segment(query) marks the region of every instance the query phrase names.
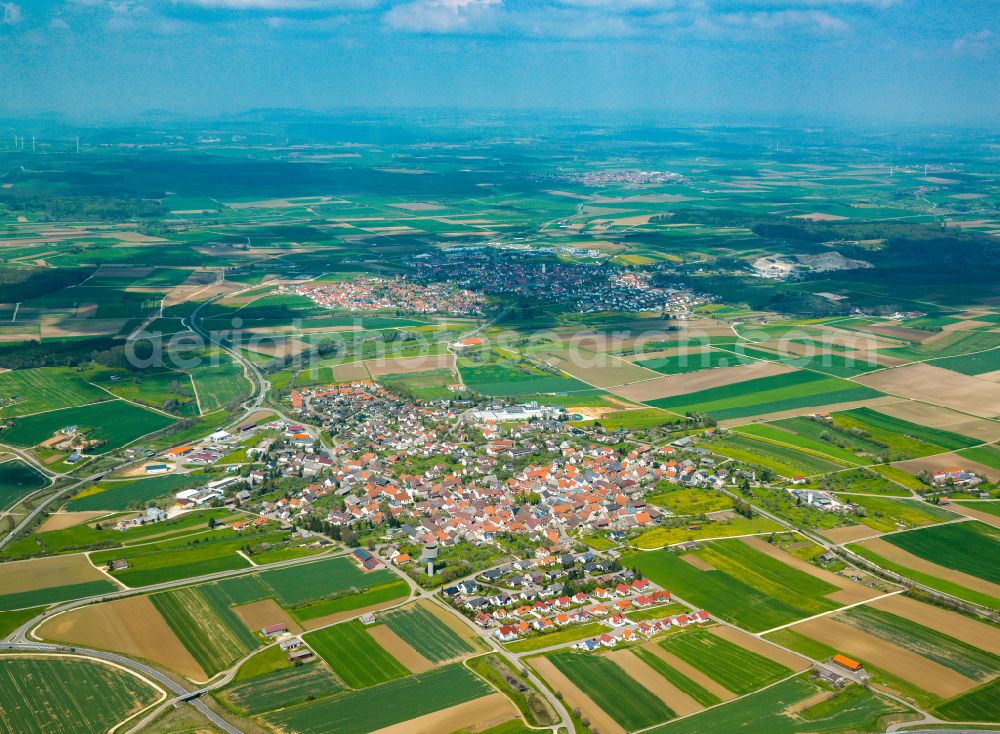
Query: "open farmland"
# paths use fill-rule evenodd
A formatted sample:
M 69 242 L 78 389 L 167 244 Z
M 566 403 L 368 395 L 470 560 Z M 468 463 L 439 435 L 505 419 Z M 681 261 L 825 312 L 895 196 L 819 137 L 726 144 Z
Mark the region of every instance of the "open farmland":
M 880 446 L 871 442 L 864 442 L 849 434 L 842 435 L 831 433 L 826 422 L 805 417 L 798 417 L 774 421 L 766 424 L 752 424 L 739 427 L 736 432 L 767 440 L 775 443 L 784 444 L 827 456 L 833 459 L 852 464 L 870 464 L 873 460 L 864 458 L 862 454 L 880 453 Z
M 1000 565 L 996 561 L 1000 556 L 1000 531 L 988 525 L 974 521 L 945 525 L 886 536 L 885 541 L 919 558 L 930 560 L 940 565 L 984 580 L 994 584 L 1000 584 Z
M 867 408 L 862 408 L 833 414 L 832 419 L 833 427 L 876 443 L 902 458 L 923 456 L 977 445 L 981 441 L 951 432 L 922 425 Z M 844 440 L 851 441 L 850 434 Z
M 436 615 L 423 606 L 416 605 L 403 609 L 387 612 L 380 616 L 386 625 L 424 657 L 432 662 L 437 663 L 474 652 L 473 647 L 460 637 Z
M 665 374 L 683 374 L 702 370 L 729 367 L 752 363 L 754 360 L 744 358 L 736 354 L 715 350 L 692 352 L 686 350 L 674 355 L 635 360 L 634 363 L 650 370 Z
M 67 656 L 22 656 L 4 655 L 0 660 L 0 732 L 7 734 L 24 734 L 28 732 L 44 732 L 48 734 L 69 734 L 105 731 L 163 697 L 162 691 L 155 689 L 130 672 L 87 659 Z
M 409 675 L 409 671 L 378 644 L 361 622 L 354 620 L 308 633 L 304 640 L 350 688 L 357 689 L 365 688 Z
M 69 501 L 66 505 L 67 511 L 80 512 L 98 510 L 106 510 L 113 511 L 126 509 L 132 506 L 140 507 L 152 500 L 170 493 L 206 482 L 212 477 L 199 473 L 192 473 L 146 478 L 130 481 L 106 481 L 82 491 L 78 497 Z
M 574 378 L 560 374 L 552 374 L 530 366 L 516 366 L 512 363 L 504 362 L 497 364 L 481 364 L 472 362 L 466 358 L 458 360 L 458 366 L 464 384 L 476 393 L 492 397 L 511 397 L 553 393 L 576 393 L 592 391 L 593 387 Z
M 150 599 L 178 638 L 209 676 L 225 669 L 259 644 L 255 636 L 230 609 L 227 598 L 212 585 L 202 585 L 151 595 Z
M 797 677 L 751 695 L 700 714 L 650 730 L 652 734 L 703 734 L 707 732 L 723 732 L 741 734 L 831 734 L 842 732 L 881 732 L 880 724 L 886 716 L 907 712 L 903 707 L 870 691 L 855 686 L 830 694 L 822 687 L 804 677 Z
M 1000 717 L 1000 677 L 980 687 L 949 700 L 935 707 L 934 712 L 944 720 L 955 721 L 997 721 Z
M 880 532 L 890 532 L 898 529 L 931 525 L 958 519 L 955 514 L 946 509 L 913 499 L 901 499 L 855 495 L 848 495 L 846 498 L 865 509 L 865 515 L 856 517 L 858 521 Z
M 78 426 L 81 430 L 88 429 L 88 439 L 100 441 L 101 445 L 87 449 L 91 453 L 102 453 L 124 446 L 142 436 L 162 429 L 174 423 L 174 418 L 119 400 L 109 400 L 104 402 L 47 412 L 16 419 L 13 427 L 3 430 L 3 440 L 13 445 L 25 447 L 32 447 L 46 440 L 59 430 L 68 426 Z
M 363 571 L 352 561 L 345 558 L 333 558 L 311 563 L 299 565 L 291 569 L 277 569 L 262 572 L 259 576 L 260 581 L 272 590 L 277 600 L 284 606 L 295 607 L 351 591 L 355 593 L 387 582 L 394 581 L 399 577 L 387 570 L 369 572 Z
M 320 664 L 296 666 L 255 676 L 226 689 L 223 697 L 238 710 L 251 714 L 256 714 L 294 705 L 307 699 L 318 698 L 342 691 L 342 686 L 326 667 Z
M 736 540 L 725 540 L 707 544 L 692 554 L 701 560 L 700 569 L 670 551 L 639 553 L 627 556 L 623 563 L 636 566 L 644 575 L 688 601 L 710 610 L 712 614 L 751 631 L 758 632 L 836 608 L 838 604 L 825 597 L 838 591 L 837 587 L 795 569 Z
M 705 445 L 715 453 L 747 463 L 765 467 L 780 475 L 788 478 L 828 473 L 842 469 L 844 465 L 808 450 L 795 448 L 775 443 L 769 439 L 751 437 L 737 434 L 723 436 Z
M 71 407 L 107 400 L 109 396 L 106 392 L 84 380 L 77 372 L 71 369 L 52 367 L 9 371 L 0 373 L 0 408 L 4 416 L 18 416 Z
M 660 700 L 606 656 L 571 652 L 561 652 L 548 655 L 547 659 L 583 693 L 627 731 L 643 728 L 674 718 L 675 713 Z
M 328 624 L 368 611 L 375 611 L 409 596 L 410 588 L 406 581 L 397 578 L 397 580 L 379 584 L 357 593 L 344 593 L 327 599 L 323 599 L 290 609 L 292 616 L 308 629 Z
M 883 390 L 888 393 L 949 408 L 983 418 L 992 418 L 1000 414 L 1000 385 L 984 380 L 926 364 L 916 364 L 877 372 L 855 378 L 858 382 L 878 390 Z
M 324 698 L 290 707 L 264 717 L 267 722 L 291 734 L 326 734 L 332 730 L 342 734 L 364 734 L 489 695 L 494 691 L 485 682 L 463 667 L 456 664 L 435 669 L 426 673 L 396 680 L 356 692 Z
M 671 636 L 659 643 L 663 649 L 699 670 L 734 694 L 743 695 L 775 682 L 793 673 L 791 669 L 703 629 L 697 629 L 686 633 Z
M 839 378 L 827 377 L 813 373 L 800 371 L 760 378 L 722 387 L 718 387 L 684 395 L 648 401 L 650 405 L 681 414 L 692 412 L 708 414 L 719 420 L 742 418 L 782 411 L 856 401 L 878 397 L 882 394 L 868 387 L 860 386 Z
M 7 509 L 29 494 L 41 488 L 49 486 L 49 480 L 36 469 L 20 460 L 5 460 L 0 465 L 0 510 Z

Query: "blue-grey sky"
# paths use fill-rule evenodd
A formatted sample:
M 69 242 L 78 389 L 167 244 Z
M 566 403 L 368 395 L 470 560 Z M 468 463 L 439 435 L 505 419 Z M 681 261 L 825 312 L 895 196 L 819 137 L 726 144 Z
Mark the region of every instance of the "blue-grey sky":
M 155 108 L 190 115 L 211 115 L 261 107 L 289 107 L 326 111 L 355 107 L 455 107 L 519 109 L 662 111 L 667 123 L 672 115 L 776 120 L 786 117 L 916 123 L 997 124 L 1000 120 L 1000 0 L 0 0 L 0 115 L 51 111 L 97 119 L 127 116 Z

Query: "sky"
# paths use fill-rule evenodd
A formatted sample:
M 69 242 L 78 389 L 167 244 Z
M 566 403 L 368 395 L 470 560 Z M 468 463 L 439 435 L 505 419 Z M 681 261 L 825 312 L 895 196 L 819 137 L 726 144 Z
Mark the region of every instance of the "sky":
M 994 126 L 1000 124 L 1000 0 L 0 0 L 0 115 L 57 114 L 87 120 L 139 119 L 150 109 L 197 117 L 236 113 L 253 108 L 296 108 L 334 114 L 357 108 L 419 108 L 633 112 L 653 115 L 667 124 L 674 120 L 840 120 L 878 124 Z

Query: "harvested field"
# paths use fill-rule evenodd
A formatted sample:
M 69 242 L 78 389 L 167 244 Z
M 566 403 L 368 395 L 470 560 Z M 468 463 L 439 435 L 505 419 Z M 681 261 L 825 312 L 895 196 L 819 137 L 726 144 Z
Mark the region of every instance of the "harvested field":
M 864 327 L 864 330 L 871 333 L 909 342 L 922 342 L 927 340 L 932 335 L 928 332 L 899 326 L 883 325 L 869 325 Z
M 915 364 L 856 377 L 855 382 L 890 393 L 954 409 L 985 418 L 991 418 L 1000 414 L 1000 384 L 994 383 L 925 364 Z
M 875 539 L 862 543 L 861 545 L 887 560 L 909 569 L 936 577 L 996 598 L 1000 598 L 1000 586 L 980 578 L 951 569 L 920 558 L 882 539 Z
M 334 366 L 332 370 L 334 380 L 338 382 L 356 382 L 367 381 L 371 379 L 369 372 L 364 363 L 359 361 Z
M 631 650 L 624 649 L 612 652 L 608 657 L 630 676 L 658 698 L 680 717 L 700 711 L 704 708 L 692 698 L 673 685 L 646 663 L 635 655 Z
M 994 527 L 1000 528 L 1000 515 L 995 514 L 983 511 L 976 508 L 975 503 L 952 503 L 949 507 L 949 509 L 964 516 L 979 520 Z
M 701 571 L 712 571 L 716 570 L 708 561 L 693 553 L 687 553 L 680 556 L 681 559 Z
M 204 681 L 208 677 L 146 596 L 136 596 L 124 599 L 81 607 L 52 617 L 37 628 L 37 635 L 44 639 L 117 652 L 133 657 L 149 660 L 194 681 Z
M 721 638 L 773 661 L 796 672 L 809 668 L 811 664 L 807 659 L 770 644 L 761 638 L 747 634 L 733 627 L 716 625 L 709 628 L 709 632 Z
M 823 412 L 830 413 L 866 407 L 874 407 L 891 403 L 898 402 L 898 398 L 890 396 L 872 398 L 817 406 L 811 406 L 807 409 L 801 408 L 786 410 L 751 416 L 718 421 L 718 426 L 725 427 L 744 425 L 750 422 L 766 422 L 801 416 L 805 413 L 818 413 Z
M 876 410 L 889 416 L 917 423 L 921 425 L 952 432 L 990 442 L 1000 440 L 1000 424 L 937 406 L 913 401 L 900 401 L 881 405 Z
M 599 388 L 607 388 L 661 377 L 659 373 L 603 353 L 591 353 L 576 349 L 563 351 L 550 355 L 549 362 L 573 377 Z
M 736 695 L 694 667 L 662 648 L 659 644 L 652 642 L 642 646 L 647 650 L 651 652 L 677 671 L 722 701 L 734 699 Z
M 572 683 L 547 657 L 542 656 L 530 659 L 530 663 L 553 689 L 561 694 L 567 705 L 571 708 L 578 708 L 583 716 L 590 720 L 592 727 L 606 734 L 626 734 L 623 728 Z
M 853 627 L 825 616 L 820 619 L 810 620 L 794 626 L 795 631 L 836 649 L 851 657 L 873 665 L 916 686 L 921 689 L 944 698 L 950 698 L 979 686 L 978 682 L 944 666 L 886 641 L 877 636 L 858 630 Z
M 377 378 L 383 375 L 418 372 L 439 369 L 446 369 L 455 370 L 454 355 L 446 354 L 444 355 L 429 355 L 406 358 L 374 359 L 363 363 L 373 378 Z
M 434 667 L 434 663 L 430 661 L 418 652 L 385 624 L 382 624 L 367 628 L 367 633 L 384 649 L 407 669 L 416 674 L 422 673 Z
M 294 621 L 286 611 L 279 606 L 274 599 L 265 599 L 260 601 L 233 607 L 233 611 L 248 628 L 255 633 L 265 626 L 278 623 L 285 623 L 289 631 L 297 634 L 302 631 L 301 627 Z
M 75 554 L 20 561 L 16 561 L 0 564 L 0 587 L 5 595 L 58 586 L 79 584 L 94 581 L 106 581 L 107 577 L 91 565 L 84 555 Z
M 487 729 L 516 717 L 517 713 L 506 697 L 498 692 L 493 694 L 377 730 L 371 734 L 438 734 L 445 732 Z
M 106 511 L 92 511 L 88 512 L 57 512 L 49 515 L 36 532 L 42 533 L 51 531 L 62 530 L 79 525 L 108 514 Z
M 1000 630 L 993 626 L 979 622 L 969 617 L 901 595 L 896 595 L 872 602 L 869 606 L 909 619 L 918 624 L 941 631 L 954 638 L 994 654 L 1000 655 Z
M 938 471 L 946 471 L 961 467 L 985 478 L 991 482 L 1000 481 L 1000 469 L 994 468 L 959 455 L 953 452 L 932 456 L 894 463 L 894 465 L 913 474 L 917 474 L 923 471 L 931 473 Z
M 865 525 L 855 525 L 821 530 L 819 533 L 832 542 L 838 544 L 844 544 L 871 537 L 881 533 Z
M 757 362 L 757 363 L 732 367 L 723 367 L 680 375 L 669 376 L 617 388 L 611 391 L 620 396 L 638 402 L 677 396 L 769 376 L 794 372 L 794 368 L 775 362 Z
M 854 582 L 849 579 L 825 570 L 782 550 L 758 537 L 747 537 L 740 540 L 758 551 L 772 557 L 793 568 L 820 579 L 841 589 L 825 597 L 841 604 L 851 604 L 878 596 L 881 592 Z

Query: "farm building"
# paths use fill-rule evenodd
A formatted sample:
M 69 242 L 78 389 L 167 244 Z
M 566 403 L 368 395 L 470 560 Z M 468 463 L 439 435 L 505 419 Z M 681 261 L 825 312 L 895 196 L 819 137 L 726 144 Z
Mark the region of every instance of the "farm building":
M 288 633 L 287 625 L 284 623 L 276 623 L 278 624 L 267 625 L 261 629 L 261 634 L 267 637 L 273 637 Z

